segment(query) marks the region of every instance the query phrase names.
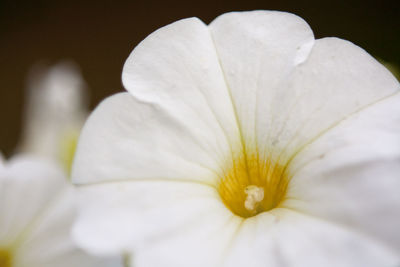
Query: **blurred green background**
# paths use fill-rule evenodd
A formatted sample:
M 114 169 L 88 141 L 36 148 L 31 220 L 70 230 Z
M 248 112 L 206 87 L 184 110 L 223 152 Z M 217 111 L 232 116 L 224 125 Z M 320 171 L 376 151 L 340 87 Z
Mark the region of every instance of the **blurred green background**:
M 400 1 L 328 1 L 250 0 L 246 1 L 242 0 L 164 1 L 74 1 L 26 0 L 18 1 L 0 1 L 0 120 L 1 124 L 0 139 L 0 150 L 6 155 L 11 155 L 20 135 L 26 76 L 31 66 L 40 61 L 44 61 L 50 64 L 66 58 L 76 61 L 80 66 L 84 77 L 90 88 L 92 109 L 104 97 L 123 90 L 120 80 L 122 67 L 126 58 L 135 46 L 150 33 L 160 27 L 179 19 L 194 16 L 198 17 L 208 24 L 217 16 L 229 11 L 264 9 L 287 11 L 301 16 L 309 23 L 317 38 L 335 36 L 349 40 L 366 49 L 369 53 L 386 61 L 400 65 Z

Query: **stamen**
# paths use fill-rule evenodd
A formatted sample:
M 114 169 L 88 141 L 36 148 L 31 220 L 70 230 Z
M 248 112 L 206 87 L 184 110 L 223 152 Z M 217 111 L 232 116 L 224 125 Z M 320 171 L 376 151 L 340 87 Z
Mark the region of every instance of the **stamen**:
M 255 185 L 249 185 L 244 190 L 247 196 L 245 201 L 244 204 L 245 208 L 250 211 L 255 212 L 256 212 L 256 205 L 261 202 L 264 198 L 264 189 Z

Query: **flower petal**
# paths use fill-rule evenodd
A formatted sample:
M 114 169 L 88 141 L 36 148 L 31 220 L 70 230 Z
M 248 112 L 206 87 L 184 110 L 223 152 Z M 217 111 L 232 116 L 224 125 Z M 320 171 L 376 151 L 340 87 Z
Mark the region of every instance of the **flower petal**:
M 96 254 L 105 254 L 135 249 L 134 260 L 138 257 L 135 252 L 147 246 L 157 247 L 158 242 L 168 246 L 169 242 L 162 241 L 178 238 L 180 246 L 190 246 L 191 237 L 202 238 L 196 234 L 204 230 L 211 231 L 216 235 L 229 220 L 233 220 L 231 225 L 224 230 L 230 232 L 239 219 L 234 220 L 232 215 L 221 202 L 215 189 L 206 185 L 201 185 L 189 182 L 163 181 L 131 181 L 120 183 L 97 184 L 86 186 L 81 186 L 81 208 L 80 215 L 74 228 L 74 234 L 78 242 L 84 247 Z M 154 261 L 161 260 L 163 255 L 168 252 L 160 248 L 160 252 Z M 210 257 L 219 257 L 218 251 L 212 251 L 209 247 Z M 221 232 L 221 239 L 229 238 L 229 234 Z M 225 245 L 218 243 L 216 245 L 220 249 Z M 203 240 L 198 245 L 204 244 L 211 245 Z M 174 253 L 182 253 L 171 248 Z M 185 231 L 193 234 L 188 234 L 187 241 Z M 196 253 L 203 250 L 189 252 Z M 181 255 L 176 260 L 185 256 Z M 194 246 L 198 242 L 192 242 Z
M 201 183 L 215 183 L 220 166 L 222 156 L 230 152 L 224 136 L 214 132 L 203 125 L 189 125 L 197 120 L 182 110 L 182 116 L 186 116 L 186 121 L 180 121 L 159 106 L 138 101 L 128 93 L 122 93 L 106 99 L 92 114 L 85 125 L 81 135 L 72 172 L 72 180 L 78 184 L 135 179 L 151 179 L 159 180 L 166 179 L 190 181 Z
M 289 200 L 284 205 L 355 229 L 383 242 L 400 252 L 400 234 L 398 230 L 400 223 L 400 175 L 400 92 L 396 95 L 367 108 L 344 121 L 310 145 L 294 159 L 291 165 L 291 171 L 294 175 L 289 192 Z
M 253 11 L 251 12 L 234 12 L 221 15 L 210 24 L 210 28 L 226 81 L 229 88 L 240 124 L 243 137 L 246 142 L 254 145 L 256 135 L 255 131 L 258 127 L 256 119 L 270 122 L 276 114 L 272 114 L 271 109 L 275 106 L 274 101 L 281 102 L 278 98 L 282 83 L 288 78 L 295 66 L 306 60 L 314 42 L 314 36 L 307 23 L 299 17 L 290 13 L 271 11 Z M 272 126 L 268 125 L 264 131 L 270 131 Z
M 360 48 L 346 41 L 334 38 L 327 38 L 314 41 L 312 33 L 308 26 L 301 18 L 288 13 L 259 11 L 260 12 L 229 13 L 217 18 L 210 26 L 227 83 L 230 89 L 245 141 L 250 148 L 255 147 L 272 158 L 286 157 L 283 161 L 288 159 L 306 144 L 325 132 L 346 117 L 373 103 L 394 93 L 399 87 L 398 83 L 391 73 Z
M 245 222 L 232 243 L 230 252 L 227 256 L 227 260 L 223 266 L 235 267 L 244 266 L 261 267 L 265 266 L 276 267 L 285 266 L 289 267 L 302 266 L 316 267 L 321 266 L 334 267 L 341 266 L 345 267 L 360 266 L 370 267 L 383 266 L 397 266 L 399 259 L 397 255 L 378 243 L 362 235 L 337 226 L 322 220 L 304 215 L 285 209 L 274 210 L 275 219 L 271 215 L 261 214 Z
M 195 223 L 189 224 L 181 228 L 174 234 L 156 238 L 142 247 L 134 251 L 135 252 L 131 266 L 159 266 L 172 267 L 185 266 L 202 267 L 206 266 L 215 267 L 221 267 L 225 259 L 227 250 L 236 232 L 240 226 L 241 219 L 235 216 L 226 217 L 212 211 L 198 218 Z
M 74 191 L 67 182 L 64 173 L 53 163 L 32 157 L 20 156 L 6 163 L 0 170 L 0 188 L 1 192 L 0 211 L 0 247 L 11 248 L 14 266 L 38 266 L 43 267 L 60 266 L 121 266 L 120 261 L 117 257 L 108 259 L 96 258 L 88 255 L 79 249 L 72 241 L 70 231 L 75 215 Z
M 23 242 L 18 248 L 17 255 L 20 255 L 15 260 L 15 264 L 19 266 L 61 267 L 76 266 L 95 267 L 102 266 L 115 267 L 122 266 L 120 257 L 96 257 L 90 256 L 77 247 L 77 245 L 73 242 L 71 234 L 71 227 L 75 219 L 75 205 L 74 201 L 76 196 L 74 191 L 67 190 L 58 195 L 57 199 L 53 200 L 51 204 L 47 206 L 45 214 L 31 223 L 34 227 L 30 231 Z
M 65 177 L 62 171 L 50 164 L 27 157 L 16 157 L 9 161 L 4 163 L 4 166 L 0 167 L 0 213 L 2 216 L 0 222 L 0 245 L 9 245 L 14 242 L 36 217 L 44 211 L 48 204 L 52 202 L 54 198 L 64 190 L 66 182 Z
M 273 122 L 262 120 L 262 111 L 258 123 L 258 142 L 268 147 L 273 154 L 277 153 L 289 155 L 293 158 L 305 146 L 317 139 L 322 135 L 333 128 L 343 120 L 384 99 L 398 92 L 400 87 L 398 82 L 390 72 L 363 50 L 349 42 L 335 38 L 327 38 L 317 40 L 307 60 L 296 68 L 293 73 L 282 86 L 280 90 L 276 90 L 276 94 L 270 97 L 274 98 L 274 104 L 271 109 L 275 118 Z
M 122 75 L 123 83 L 128 92 L 141 102 L 151 103 L 167 114 L 193 131 L 197 131 L 195 136 L 209 142 L 212 148 L 220 146 L 228 146 L 227 142 L 234 144 L 239 142 L 239 136 L 237 124 L 229 94 L 210 33 L 208 28 L 203 22 L 196 18 L 190 18 L 181 20 L 166 26 L 152 33 L 135 48 L 125 63 Z M 213 132 L 213 139 L 207 134 L 202 131 Z

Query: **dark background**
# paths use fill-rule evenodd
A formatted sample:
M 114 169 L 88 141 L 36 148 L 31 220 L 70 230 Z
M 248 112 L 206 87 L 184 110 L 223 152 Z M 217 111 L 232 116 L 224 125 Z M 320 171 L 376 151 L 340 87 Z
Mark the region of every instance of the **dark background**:
M 26 76 L 31 66 L 39 61 L 46 60 L 49 64 L 65 58 L 74 60 L 78 63 L 91 90 L 91 104 L 92 108 L 104 97 L 123 90 L 120 80 L 123 63 L 135 45 L 153 31 L 162 26 L 182 18 L 195 16 L 208 23 L 220 14 L 230 11 L 265 9 L 287 11 L 299 15 L 309 23 L 317 38 L 331 36 L 335 36 L 349 40 L 364 48 L 371 54 L 384 60 L 400 65 L 400 1 L 326 1 L 320 0 L 300 1 L 278 0 L 246 0 L 160 1 L 77 1 L 73 0 L 65 1 L 50 0 L 22 1 L 0 0 L 0 151 L 7 155 L 11 153 L 19 138 L 24 97 L 23 96 Z

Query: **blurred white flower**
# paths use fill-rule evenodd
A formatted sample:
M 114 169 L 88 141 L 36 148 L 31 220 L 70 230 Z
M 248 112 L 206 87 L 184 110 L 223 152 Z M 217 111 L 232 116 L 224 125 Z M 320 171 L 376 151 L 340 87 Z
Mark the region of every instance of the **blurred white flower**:
M 71 185 L 66 181 L 64 173 L 50 162 L 36 159 L 32 157 L 23 156 L 15 158 L 8 162 L 0 162 L 0 267 L 111 267 L 121 266 L 120 260 L 102 259 L 92 257 L 82 251 L 73 243 L 70 233 L 71 226 L 75 217 L 74 192 Z
M 69 171 L 75 150 L 77 140 L 82 126 L 88 114 L 87 87 L 85 82 L 82 77 L 77 65 L 69 61 L 64 61 L 50 67 L 46 67 L 42 65 L 38 65 L 33 68 L 28 80 L 27 89 L 27 94 L 22 139 L 18 151 L 25 153 L 30 153 L 53 159 L 57 159 L 65 169 Z
M 85 248 L 97 253 L 128 250 L 134 252 L 133 262 L 135 267 L 165 266 L 178 267 L 245 266 L 258 267 L 297 266 L 318 267 L 357 266 L 370 267 L 393 266 L 399 263 L 400 247 L 400 178 L 400 104 L 399 83 L 385 68 L 363 50 L 349 42 L 335 38 L 314 39 L 311 29 L 301 18 L 288 13 L 263 11 L 224 14 L 208 25 L 195 18 L 181 20 L 156 31 L 138 45 L 127 60 L 122 75 L 124 84 L 129 93 L 118 94 L 105 100 L 90 117 L 82 131 L 72 172 L 72 180 L 80 186 L 82 210 L 73 231 L 77 239 Z

